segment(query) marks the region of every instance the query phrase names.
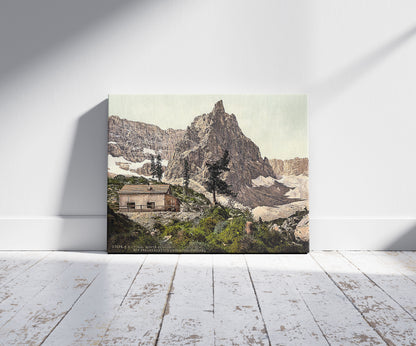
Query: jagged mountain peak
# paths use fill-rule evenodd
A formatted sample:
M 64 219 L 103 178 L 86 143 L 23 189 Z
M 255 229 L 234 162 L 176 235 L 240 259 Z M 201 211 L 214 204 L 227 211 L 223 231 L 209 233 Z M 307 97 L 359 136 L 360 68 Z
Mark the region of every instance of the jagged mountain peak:
M 212 142 L 218 144 L 223 143 L 224 148 L 229 150 L 231 149 L 227 147 L 232 144 L 230 140 L 240 138 L 244 144 L 253 143 L 246 137 L 245 137 L 238 124 L 237 117 L 233 114 L 229 114 L 221 110 L 222 101 L 220 107 L 215 107 L 214 105 L 213 111 L 195 117 L 185 134 L 184 138 L 184 142 L 191 142 L 195 146 L 204 146 L 208 143 Z M 205 155 L 211 155 L 214 157 L 220 153 L 214 151 L 206 153 Z M 189 147 L 189 144 L 183 143 L 178 149 L 180 150 Z M 258 154 L 260 158 L 260 152 L 257 147 Z M 214 149 L 211 145 L 210 149 Z
M 212 112 L 200 115 L 196 117 L 187 129 L 182 141 L 177 144 L 172 160 L 169 163 L 165 175 L 166 179 L 171 180 L 181 178 L 183 170 L 183 163 L 186 159 L 189 162 L 191 178 L 199 183 L 203 183 L 208 177 L 207 163 L 217 160 L 221 158 L 225 150 L 228 150 L 230 157 L 230 172 L 224 173 L 224 177 L 236 194 L 240 194 L 244 187 L 252 187 L 252 180 L 260 176 L 275 178 L 273 170 L 267 158 L 263 158 L 257 145 L 247 137 L 243 133 L 239 126 L 236 115 L 225 112 L 221 99 L 214 106 Z M 259 200 L 253 201 L 257 197 L 252 197 L 250 202 L 245 198 L 239 198 L 247 203 L 245 205 L 258 204 Z
M 216 102 L 212 111 L 213 114 L 218 114 L 216 113 L 222 114 L 220 113 L 225 113 L 225 110 L 223 105 L 223 101 L 222 100 L 218 100 L 220 101 Z

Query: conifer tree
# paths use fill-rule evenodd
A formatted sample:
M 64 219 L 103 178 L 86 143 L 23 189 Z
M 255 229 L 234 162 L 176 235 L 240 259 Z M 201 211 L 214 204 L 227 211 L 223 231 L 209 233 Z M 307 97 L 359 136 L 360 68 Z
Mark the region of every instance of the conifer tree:
M 185 159 L 184 162 L 183 177 L 184 193 L 187 194 L 189 185 L 189 164 L 187 159 Z
M 230 159 L 228 150 L 225 150 L 224 154 L 223 154 L 222 158 L 212 163 L 207 163 L 206 165 L 208 168 L 209 176 L 205 184 L 208 191 L 212 193 L 213 199 L 214 204 L 217 204 L 216 196 L 217 194 L 234 195 L 234 194 L 230 188 L 231 186 L 226 183 L 221 177 L 221 174 L 225 172 L 230 170 L 228 167 Z
M 155 169 L 155 174 L 159 182 L 161 182 L 162 177 L 163 173 L 161 156 L 159 153 L 156 158 Z

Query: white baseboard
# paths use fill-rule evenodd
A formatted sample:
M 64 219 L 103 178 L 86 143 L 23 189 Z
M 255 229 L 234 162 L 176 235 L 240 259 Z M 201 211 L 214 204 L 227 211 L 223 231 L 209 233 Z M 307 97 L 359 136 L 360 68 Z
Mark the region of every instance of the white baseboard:
M 95 251 L 106 250 L 106 216 L 61 216 L 57 217 L 27 218 L 0 218 L 0 250 L 84 250 L 86 251 L 91 250 Z
M 416 219 L 346 219 L 334 218 L 332 219 L 311 219 L 310 232 L 310 237 L 311 241 L 310 246 L 311 251 L 316 250 L 416 250 Z
M 0 250 L 90 250 L 99 251 L 106 250 L 106 216 L 61 216 L 57 217 L 29 218 L 0 218 Z M 311 219 L 311 250 L 416 250 L 416 219 Z

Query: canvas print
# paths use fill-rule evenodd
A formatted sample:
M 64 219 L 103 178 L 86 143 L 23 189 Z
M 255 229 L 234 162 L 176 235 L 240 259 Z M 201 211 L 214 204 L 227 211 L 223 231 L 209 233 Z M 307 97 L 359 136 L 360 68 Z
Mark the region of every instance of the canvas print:
M 108 142 L 108 157 L 107 232 L 109 253 L 305 253 L 309 250 L 308 159 L 306 95 L 111 95 L 109 99 Z

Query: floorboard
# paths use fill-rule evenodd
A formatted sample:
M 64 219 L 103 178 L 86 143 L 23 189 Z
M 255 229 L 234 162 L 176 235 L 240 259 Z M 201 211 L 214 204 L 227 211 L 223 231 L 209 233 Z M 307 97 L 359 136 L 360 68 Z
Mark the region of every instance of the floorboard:
M 156 342 L 161 327 L 162 319 L 166 307 L 167 301 L 174 277 L 178 259 L 178 255 L 149 255 L 146 259 L 141 269 L 123 302 L 119 308 L 115 317 L 108 328 L 100 344 L 107 344 L 128 345 L 133 344 L 152 345 Z
M 50 252 L 16 252 L 4 252 L 0 253 L 0 287 L 4 286 L 4 285 L 13 280 L 21 274 L 29 269 L 50 254 Z
M 181 255 L 179 261 L 163 320 L 161 331 L 158 340 L 158 344 L 163 345 L 214 345 L 214 339 L 213 280 L 212 263 L 213 259 L 211 255 Z
M 398 268 L 390 263 L 386 263 L 372 252 L 364 251 L 346 251 L 340 253 L 354 265 L 376 285 L 407 312 L 416 321 L 416 295 L 413 293 L 416 292 L 416 283 L 404 275 L 395 268 Z
M 309 255 L 110 255 L 103 253 L 51 252 L 0 252 L 0 345 L 108 345 L 195 345 L 339 345 L 416 344 L 416 253 L 410 252 L 343 251 L 339 252 L 314 252 Z
M 305 256 L 293 255 L 282 255 L 277 257 L 277 260 L 282 263 L 282 268 L 288 272 L 295 285 L 329 343 L 337 345 L 354 344 L 372 345 L 385 344 L 378 334 L 374 330 L 363 318 L 360 312 L 356 310 L 349 300 L 340 290 L 316 262 L 312 259 L 310 255 Z
M 48 337 L 44 344 L 47 345 L 96 345 L 102 340 L 107 330 L 110 325 L 129 290 L 132 284 L 139 272 L 146 256 L 144 255 L 109 255 L 110 259 L 103 269 L 88 289 L 82 296 L 77 303 L 63 320 Z
M 387 344 L 395 345 L 416 343 L 416 324 L 412 317 L 395 301 L 390 297 L 376 284 L 366 276 L 355 266 L 339 253 L 333 252 L 316 252 L 312 255 L 320 264 L 336 284 L 349 299 L 354 306 L 362 315 L 365 319 L 377 332 Z
M 44 266 L 40 265 L 34 268 L 28 275 L 31 280 L 27 281 L 26 288 L 19 292 L 19 297 L 25 300 L 25 303 L 18 305 L 21 307 L 13 317 L 3 325 L 0 331 L 0 339 L 2 345 L 36 345 L 41 344 L 55 327 L 61 321 L 76 302 L 79 297 L 85 292 L 100 270 L 102 266 L 103 262 L 107 260 L 104 256 L 88 253 L 71 253 L 56 253 L 49 256 Z M 42 279 L 47 273 L 49 269 L 50 279 L 38 293 L 29 299 L 24 296 L 24 292 L 31 291 L 28 286 L 33 285 L 35 288 L 41 281 L 32 281 L 38 274 Z M 55 263 L 55 267 L 47 266 L 48 262 Z
M 215 330 L 215 345 L 269 345 L 270 343 L 266 327 L 259 309 L 258 302 L 250 278 L 247 266 L 243 255 L 214 255 L 214 308 Z
M 71 263 L 66 260 L 64 254 L 56 252 L 51 254 L 41 261 L 27 270 L 24 271 L 13 279 L 9 281 L 0 288 L 0 329 L 21 309 L 29 302 L 33 299 L 34 296 L 40 292 L 58 276 L 68 269 Z
M 247 262 L 261 308 L 261 312 L 264 318 L 271 344 L 274 345 L 324 345 L 328 343 L 300 294 L 294 285 L 287 270 L 283 270 L 283 266 L 277 261 L 277 257 L 273 255 L 266 255 L 262 256 L 252 255 L 246 255 Z
M 390 266 L 393 273 L 397 273 L 398 272 L 404 275 L 411 280 L 416 283 L 416 258 L 415 253 L 409 252 L 401 252 L 399 251 L 389 252 L 373 251 L 372 253 L 378 258 L 386 265 Z

